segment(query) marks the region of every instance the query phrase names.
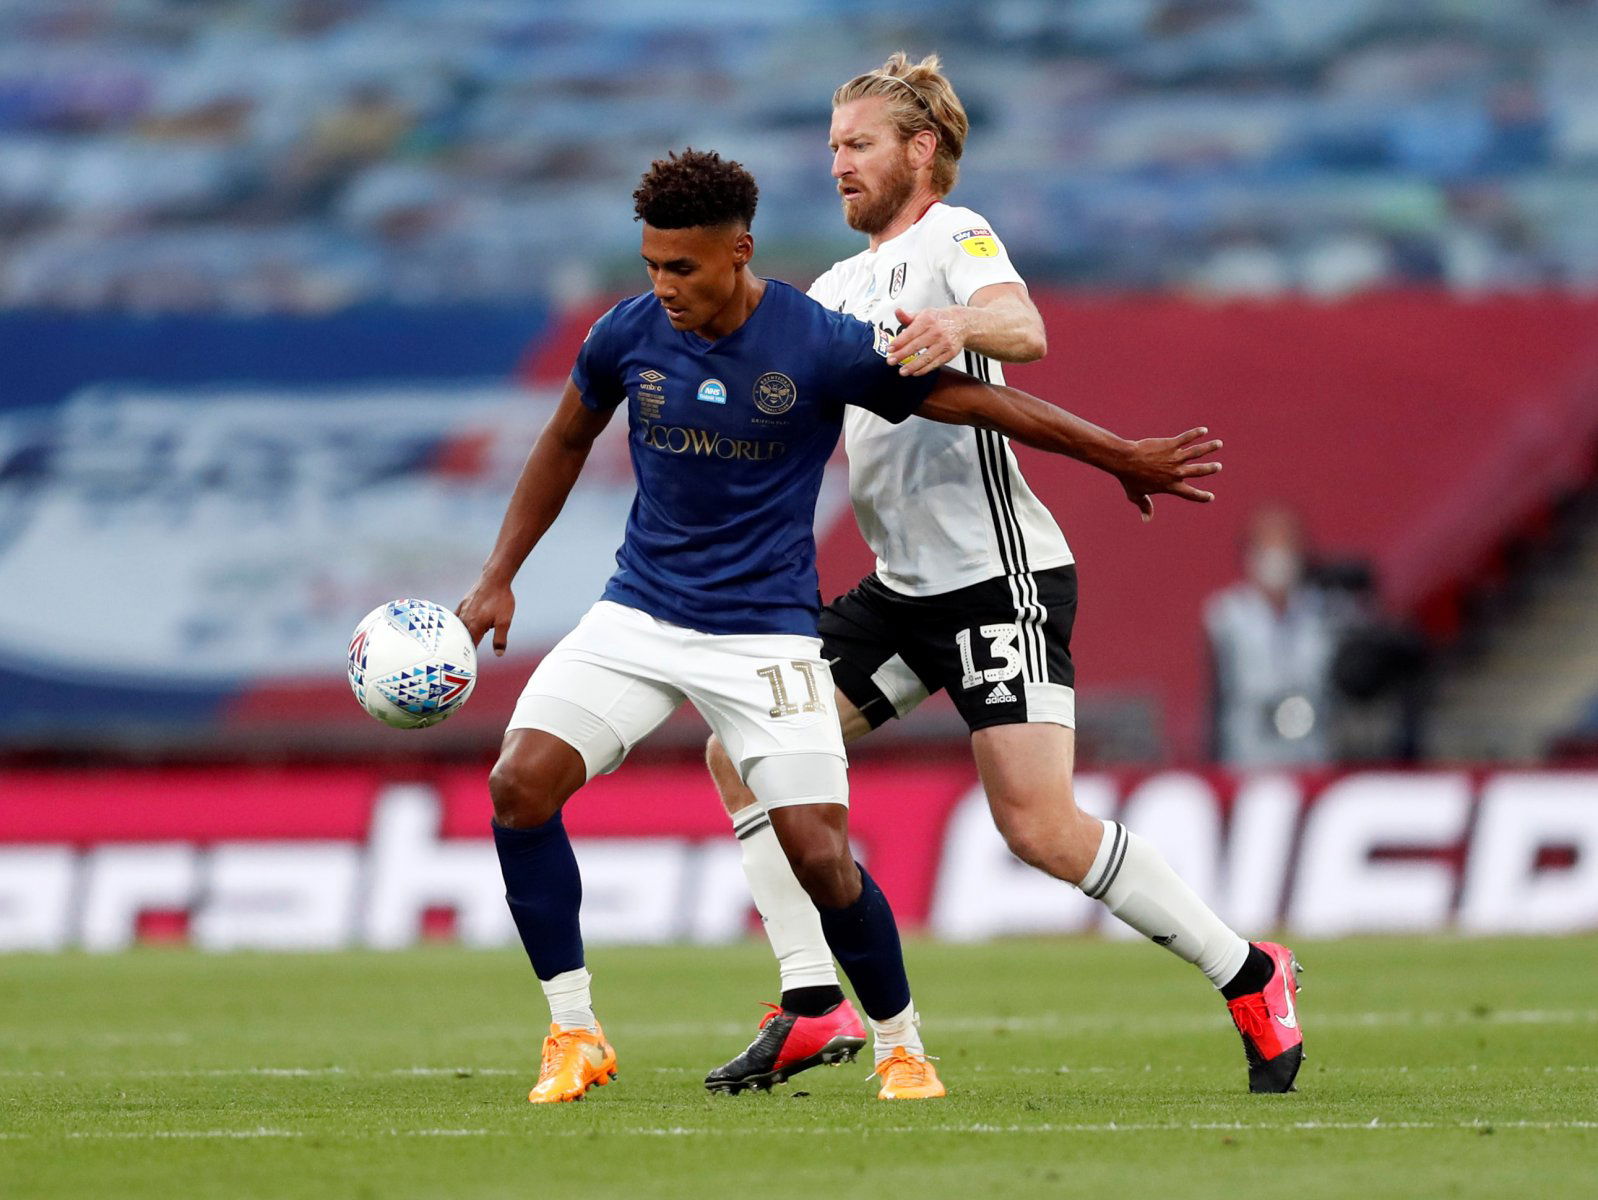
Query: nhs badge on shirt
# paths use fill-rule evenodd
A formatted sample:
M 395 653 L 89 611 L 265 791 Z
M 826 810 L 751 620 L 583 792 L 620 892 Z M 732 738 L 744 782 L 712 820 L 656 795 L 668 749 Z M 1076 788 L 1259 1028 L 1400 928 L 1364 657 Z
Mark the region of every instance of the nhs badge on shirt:
M 703 381 L 699 386 L 697 393 L 697 399 L 702 402 L 725 405 L 727 401 L 727 390 L 723 382 L 714 378 L 710 378 Z

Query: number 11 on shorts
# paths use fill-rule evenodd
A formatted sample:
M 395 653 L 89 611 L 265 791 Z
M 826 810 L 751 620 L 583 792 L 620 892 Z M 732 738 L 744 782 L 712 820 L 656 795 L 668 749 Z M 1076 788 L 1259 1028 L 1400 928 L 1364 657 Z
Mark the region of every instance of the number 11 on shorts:
M 772 688 L 773 704 L 768 714 L 774 718 L 824 711 L 814 675 L 814 663 L 795 660 L 788 664 L 802 676 L 808 698 L 801 704 L 794 704 L 790 698 L 784 678 L 781 664 L 774 664 L 757 669 L 756 674 L 766 679 Z

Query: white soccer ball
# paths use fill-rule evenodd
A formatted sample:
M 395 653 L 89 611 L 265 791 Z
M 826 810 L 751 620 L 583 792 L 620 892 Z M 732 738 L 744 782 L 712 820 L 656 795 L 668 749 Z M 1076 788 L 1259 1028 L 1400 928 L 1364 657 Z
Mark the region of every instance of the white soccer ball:
M 377 720 L 398 728 L 419 728 L 437 724 L 461 708 L 472 692 L 477 676 L 476 651 L 466 627 L 454 613 L 431 601 L 409 598 L 381 604 L 364 618 L 355 631 L 348 650 L 348 678 L 358 702 Z

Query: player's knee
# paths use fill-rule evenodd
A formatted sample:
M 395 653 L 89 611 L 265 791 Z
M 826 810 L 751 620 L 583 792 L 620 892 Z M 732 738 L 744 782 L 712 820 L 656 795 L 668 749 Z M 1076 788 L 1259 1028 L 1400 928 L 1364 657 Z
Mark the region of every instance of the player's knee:
M 859 897 L 861 889 L 859 870 L 853 861 L 845 841 L 842 847 L 814 842 L 788 855 L 796 876 L 812 902 L 819 906 L 836 909 L 850 906 Z
M 1081 837 L 1081 823 L 1074 818 L 1074 812 L 1062 814 L 1056 809 L 1046 807 L 1040 810 L 1014 811 L 995 806 L 995 823 L 1011 854 L 1026 864 L 1054 877 L 1074 884 L 1078 883 L 1092 863 L 1098 842 Z
M 494 821 L 502 827 L 511 828 L 526 827 L 540 823 L 534 819 L 533 787 L 527 771 L 514 762 L 502 757 L 495 765 L 489 776 L 489 790 L 493 807 Z
M 1007 824 L 1000 829 L 1006 845 L 1012 855 L 1028 865 L 1039 869 L 1048 870 L 1058 849 L 1046 831 L 1033 824 L 1019 822 Z
M 503 754 L 492 769 L 489 779 L 489 789 L 496 823 L 507 828 L 529 828 L 546 823 L 558 812 L 567 797 L 560 788 L 553 786 L 548 772 L 536 761 L 528 761 Z

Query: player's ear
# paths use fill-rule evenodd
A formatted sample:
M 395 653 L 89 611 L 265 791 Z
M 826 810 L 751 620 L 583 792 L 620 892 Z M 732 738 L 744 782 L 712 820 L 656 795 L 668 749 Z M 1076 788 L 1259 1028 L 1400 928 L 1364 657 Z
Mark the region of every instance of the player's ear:
M 734 241 L 733 250 L 733 261 L 736 266 L 744 266 L 751 260 L 754 246 L 754 239 L 751 231 L 744 229 L 738 232 Z
M 938 136 L 933 130 L 920 130 L 910 137 L 908 144 L 912 168 L 917 169 L 931 165 L 934 160 L 938 145 Z

